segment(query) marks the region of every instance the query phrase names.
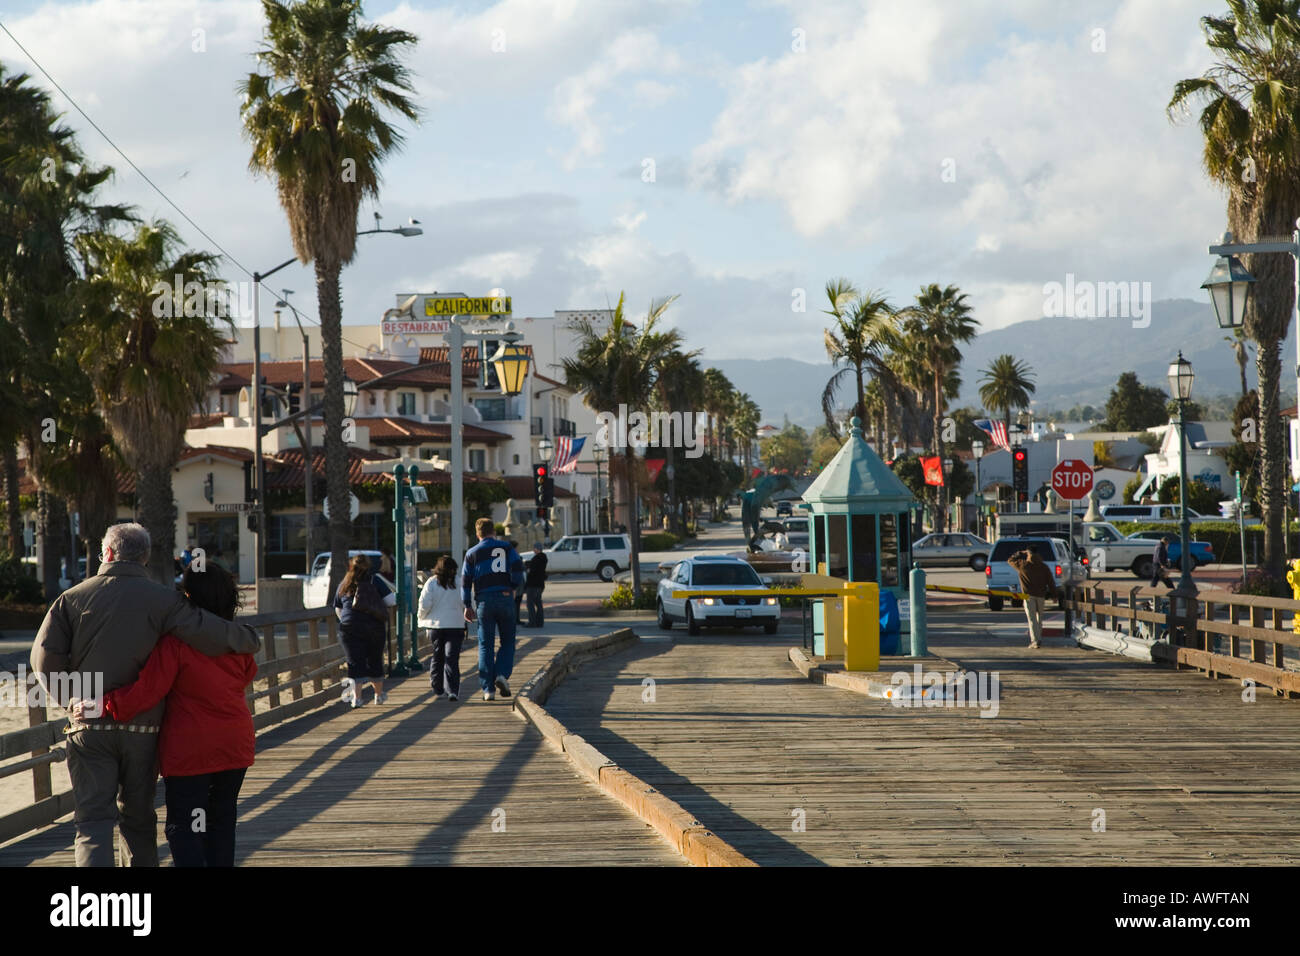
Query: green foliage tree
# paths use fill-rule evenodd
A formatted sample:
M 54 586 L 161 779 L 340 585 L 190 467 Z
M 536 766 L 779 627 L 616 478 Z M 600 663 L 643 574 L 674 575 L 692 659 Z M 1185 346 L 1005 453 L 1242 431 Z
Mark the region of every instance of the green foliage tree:
M 1231 492 L 1226 492 L 1192 478 L 1188 484 L 1187 506 L 1201 515 L 1216 516 L 1220 513 L 1219 501 L 1231 496 Z M 1180 479 L 1177 475 L 1163 480 L 1158 493 L 1158 499 L 1161 503 L 1178 504 Z
M 213 271 L 216 256 L 184 250 L 174 229 L 165 222 L 141 225 L 129 238 L 106 232 L 85 233 L 77 239 L 90 277 L 79 293 L 78 362 L 89 375 L 102 414 L 124 459 L 136 472 L 140 519 L 151 535 L 150 575 L 160 583 L 171 584 L 176 515 L 171 474 L 184 446 L 184 435 L 191 415 L 218 370 L 224 335 L 216 328 L 215 302 L 174 297 L 175 280 L 205 288 L 217 281 Z
M 1162 389 L 1142 385 L 1133 371 L 1121 373 L 1106 403 L 1106 429 L 1112 431 L 1137 431 L 1168 422 L 1166 403 L 1169 395 Z
M 800 474 L 804 472 L 812 455 L 813 449 L 807 433 L 802 427 L 787 422 L 782 431 L 763 440 L 760 450 L 760 458 L 768 470 Z

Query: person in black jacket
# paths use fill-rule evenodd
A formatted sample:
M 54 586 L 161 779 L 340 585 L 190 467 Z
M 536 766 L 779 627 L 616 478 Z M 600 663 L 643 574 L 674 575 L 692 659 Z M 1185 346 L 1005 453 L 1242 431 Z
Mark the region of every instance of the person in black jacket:
M 544 615 L 542 597 L 546 579 L 546 570 L 548 561 L 540 542 L 534 545 L 534 553 L 527 563 L 524 590 L 527 600 L 529 627 L 544 627 Z

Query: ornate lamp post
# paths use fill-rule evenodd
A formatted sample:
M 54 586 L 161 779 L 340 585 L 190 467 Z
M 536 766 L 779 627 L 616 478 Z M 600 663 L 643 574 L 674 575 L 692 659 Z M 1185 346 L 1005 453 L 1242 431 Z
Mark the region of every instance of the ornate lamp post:
M 1180 350 L 1177 360 L 1169 365 L 1168 376 L 1171 392 L 1178 404 L 1179 453 L 1180 469 L 1179 504 L 1180 508 L 1181 574 L 1177 590 L 1190 594 L 1196 594 L 1196 588 L 1191 576 L 1190 563 L 1190 524 L 1187 508 L 1187 451 L 1185 426 L 1186 404 L 1190 399 L 1194 377 L 1191 364 L 1183 358 Z
M 983 538 L 983 508 L 984 504 L 982 490 L 982 483 L 980 475 L 980 465 L 984 450 L 984 442 L 976 440 L 971 443 L 971 454 L 976 466 L 976 486 L 975 499 L 977 511 L 976 522 L 976 535 Z

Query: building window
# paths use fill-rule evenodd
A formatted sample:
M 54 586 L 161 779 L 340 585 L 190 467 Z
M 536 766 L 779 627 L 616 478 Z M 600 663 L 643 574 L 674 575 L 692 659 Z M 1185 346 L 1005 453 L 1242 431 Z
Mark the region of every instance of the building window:
M 416 397 L 414 393 L 404 392 L 399 394 L 398 399 L 399 400 L 397 413 L 403 415 L 412 415 L 416 414 Z
M 486 453 L 484 449 L 472 449 L 468 451 L 468 462 L 469 466 L 468 470 L 472 472 L 486 472 Z
M 517 466 L 520 464 L 520 456 L 517 454 L 513 454 L 513 464 Z

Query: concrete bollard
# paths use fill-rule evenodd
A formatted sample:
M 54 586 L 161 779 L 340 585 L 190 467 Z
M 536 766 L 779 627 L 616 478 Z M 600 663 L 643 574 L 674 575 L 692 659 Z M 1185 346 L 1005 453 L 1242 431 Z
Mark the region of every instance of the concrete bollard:
M 925 573 L 921 567 L 914 567 L 909 574 L 910 601 L 911 657 L 923 657 L 927 655 L 927 637 Z

